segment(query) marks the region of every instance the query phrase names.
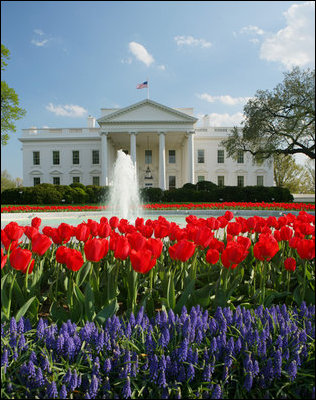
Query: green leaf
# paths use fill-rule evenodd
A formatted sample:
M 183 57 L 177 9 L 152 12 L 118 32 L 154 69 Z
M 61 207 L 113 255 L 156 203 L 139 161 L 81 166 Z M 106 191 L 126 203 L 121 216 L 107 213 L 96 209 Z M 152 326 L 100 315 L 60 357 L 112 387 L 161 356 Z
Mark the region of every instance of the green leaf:
M 79 286 L 77 287 L 81 287 L 84 282 L 85 282 L 86 278 L 90 271 L 91 266 L 91 262 L 89 261 L 85 262 L 78 272 L 76 276 L 75 283 Z
M 21 317 L 25 315 L 30 306 L 36 298 L 36 296 L 34 296 L 31 298 L 20 308 L 15 317 L 16 321 L 18 322 Z
M 174 276 L 172 272 L 169 277 L 168 285 L 167 290 L 167 296 L 168 304 L 171 309 L 174 309 L 175 305 L 175 293 L 174 280 Z
M 214 286 L 214 283 L 210 283 L 199 289 L 194 291 L 194 292 L 191 296 L 190 302 L 190 306 L 200 305 L 200 306 L 204 307 L 208 307 L 210 303 L 211 299 L 211 292 Z
M 177 303 L 174 309 L 175 313 L 180 313 L 182 309 L 182 308 L 187 302 L 192 293 L 193 293 L 195 285 L 195 280 L 193 279 L 194 280 L 190 280 L 188 284 L 177 302 Z
M 91 287 L 89 282 L 88 282 L 85 289 L 85 314 L 88 321 L 92 321 L 95 313 L 94 300 L 94 294 Z
M 105 307 L 96 315 L 95 320 L 96 320 L 101 324 L 103 324 L 107 319 L 111 317 L 118 311 L 119 307 L 117 300 L 118 299 L 113 299 L 110 304 Z
M 292 293 L 285 291 L 280 293 L 276 291 L 272 290 L 270 290 L 266 292 L 266 296 L 265 298 L 264 305 L 267 307 L 269 307 L 274 300 L 277 299 L 288 296 L 288 295 Z
M 300 292 L 300 288 L 301 287 L 297 286 L 294 291 L 293 296 L 294 300 L 298 306 L 299 305 L 302 303 L 302 298 Z
M 69 317 L 69 313 L 67 313 L 67 311 L 62 308 L 58 307 L 57 303 L 55 301 L 50 308 L 50 313 L 52 317 L 53 320 L 57 322 L 66 322 Z

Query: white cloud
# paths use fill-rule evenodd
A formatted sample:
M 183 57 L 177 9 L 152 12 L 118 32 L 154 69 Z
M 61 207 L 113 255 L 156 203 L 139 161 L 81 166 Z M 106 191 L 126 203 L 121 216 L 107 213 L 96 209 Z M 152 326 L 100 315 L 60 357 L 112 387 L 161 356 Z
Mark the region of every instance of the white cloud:
M 31 43 L 38 47 L 42 47 L 45 46 L 45 45 L 48 41 L 48 39 L 40 40 L 32 39 Z
M 129 49 L 132 54 L 140 61 L 144 63 L 146 66 L 150 66 L 154 61 L 154 59 L 152 55 L 148 52 L 144 46 L 136 42 L 130 42 L 129 45 Z
M 314 20 L 315 16 L 315 2 L 309 1 L 302 4 L 293 4 L 284 14 L 286 21 L 286 26 L 282 29 L 266 38 L 266 40 L 262 43 L 260 51 L 260 58 L 271 61 L 281 62 L 286 68 L 290 68 L 293 66 L 304 66 L 315 62 L 315 24 Z
M 121 59 L 121 63 L 126 64 L 131 64 L 132 62 L 132 58 L 130 57 L 126 57 L 128 58 Z
M 256 44 L 260 43 L 259 42 L 259 39 L 255 38 L 251 38 L 253 39 L 249 39 L 249 42 Z
M 252 34 L 261 35 L 262 35 L 266 32 L 260 28 L 256 26 L 250 25 L 243 27 L 240 31 L 240 33 Z
M 201 94 L 197 94 L 197 97 L 208 102 L 212 103 L 218 101 L 224 104 L 229 105 L 234 105 L 246 103 L 250 98 L 251 97 L 235 97 L 235 98 L 229 95 L 213 96 L 209 94 L 205 93 Z
M 35 33 L 42 36 L 43 34 L 44 36 L 44 32 L 40 29 L 34 29 L 34 33 Z
M 57 116 L 61 116 L 77 118 L 82 117 L 86 115 L 88 111 L 83 108 L 83 107 L 76 105 L 56 105 L 56 106 L 51 103 L 49 103 L 49 105 L 45 108 L 49 111 L 57 115 Z
M 47 35 L 40 29 L 34 29 L 33 32 L 35 33 L 36 37 L 31 40 L 31 43 L 36 46 L 39 47 L 43 47 L 52 39 L 47 38 Z
M 180 46 L 186 45 L 191 46 L 200 46 L 198 47 L 206 48 L 211 47 L 212 43 L 207 41 L 204 39 L 197 39 L 192 36 L 175 36 L 174 39 L 175 40 L 177 45 Z
M 210 126 L 215 127 L 229 127 L 236 126 L 234 125 L 240 126 L 242 121 L 244 117 L 243 113 L 239 112 L 236 113 L 231 115 L 227 113 L 223 114 L 213 113 L 209 114 L 209 116 Z
M 158 65 L 158 69 L 162 70 L 163 71 L 167 70 L 166 69 L 165 65 Z

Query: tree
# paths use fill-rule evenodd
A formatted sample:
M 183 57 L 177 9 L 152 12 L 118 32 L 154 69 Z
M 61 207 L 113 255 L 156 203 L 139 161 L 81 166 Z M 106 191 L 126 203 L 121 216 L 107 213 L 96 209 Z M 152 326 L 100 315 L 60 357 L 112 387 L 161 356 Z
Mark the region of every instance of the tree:
M 23 182 L 21 178 L 17 178 L 14 180 L 8 172 L 7 170 L 3 170 L 2 172 L 1 170 L 1 192 L 5 191 L 4 190 L 13 188 L 17 187 L 21 187 L 23 184 Z
M 277 187 L 281 187 L 288 188 L 291 193 L 299 193 L 300 191 L 299 189 L 300 185 L 301 177 L 304 171 L 304 167 L 300 165 L 296 164 L 294 157 L 290 155 L 282 155 L 284 154 L 279 155 L 275 154 L 273 157 L 273 164 L 274 180 Z
M 255 161 L 259 162 L 269 158 L 276 154 L 294 155 L 300 153 L 304 154 L 310 158 L 315 160 L 315 70 L 308 69 L 303 71 L 296 67 L 290 72 L 284 73 L 285 77 L 282 83 L 278 84 L 273 90 L 258 90 L 253 98 L 248 101 L 244 108 L 244 119 L 241 129 L 234 127 L 230 136 L 221 143 L 226 149 L 229 157 L 235 158 L 238 150 L 249 152 L 254 156 Z
M 5 81 L 1 81 L 1 144 L 6 145 L 9 138 L 9 132 L 16 132 L 16 127 L 14 121 L 19 119 L 23 117 L 26 112 L 23 108 L 19 107 L 19 98 L 14 89 L 9 87 Z M 1 43 L 1 70 L 3 71 L 7 65 L 6 59 L 9 59 L 10 51 Z
M 315 161 L 313 160 L 307 160 L 304 165 L 304 172 L 302 177 L 301 186 L 301 192 L 304 193 L 315 193 Z

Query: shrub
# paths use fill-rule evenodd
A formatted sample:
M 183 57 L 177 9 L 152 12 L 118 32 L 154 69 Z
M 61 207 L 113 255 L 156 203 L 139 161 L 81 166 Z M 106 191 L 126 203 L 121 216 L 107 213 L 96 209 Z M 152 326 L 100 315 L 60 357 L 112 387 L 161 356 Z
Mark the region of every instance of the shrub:
M 147 188 L 142 188 L 140 191 L 141 198 L 143 202 L 159 202 L 163 199 L 164 193 L 163 195 L 163 190 L 160 188 L 149 187 Z
M 201 182 L 197 182 L 196 186 L 197 190 L 202 191 L 211 191 L 217 188 L 218 186 L 214 183 L 210 181 L 199 181 Z

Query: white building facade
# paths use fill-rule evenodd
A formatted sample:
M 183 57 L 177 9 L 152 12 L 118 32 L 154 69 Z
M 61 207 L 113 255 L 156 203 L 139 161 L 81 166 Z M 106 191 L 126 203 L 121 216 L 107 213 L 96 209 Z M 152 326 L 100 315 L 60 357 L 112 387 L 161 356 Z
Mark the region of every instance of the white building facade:
M 237 161 L 227 157 L 225 149 L 219 143 L 230 134 L 232 128 L 210 127 L 206 116 L 203 127 L 197 127 L 198 119 L 193 116 L 193 109 L 175 109 L 147 99 L 122 109 L 101 109 L 101 116 L 97 121 L 98 127 L 94 118 L 88 117 L 88 127 L 84 128 L 32 129 L 24 129 L 20 140 L 23 146 L 23 186 L 33 186 L 40 183 L 50 183 L 64 185 L 79 182 L 85 185 L 110 185 L 113 174 L 113 167 L 118 149 L 122 149 L 130 155 L 137 168 L 139 187 L 159 187 L 163 190 L 182 187 L 186 183 L 195 183 L 202 180 L 211 181 L 219 185 L 232 186 L 273 186 L 273 169 L 272 164 L 265 163 L 259 166 L 252 162 L 252 157 L 247 153 L 239 153 Z

